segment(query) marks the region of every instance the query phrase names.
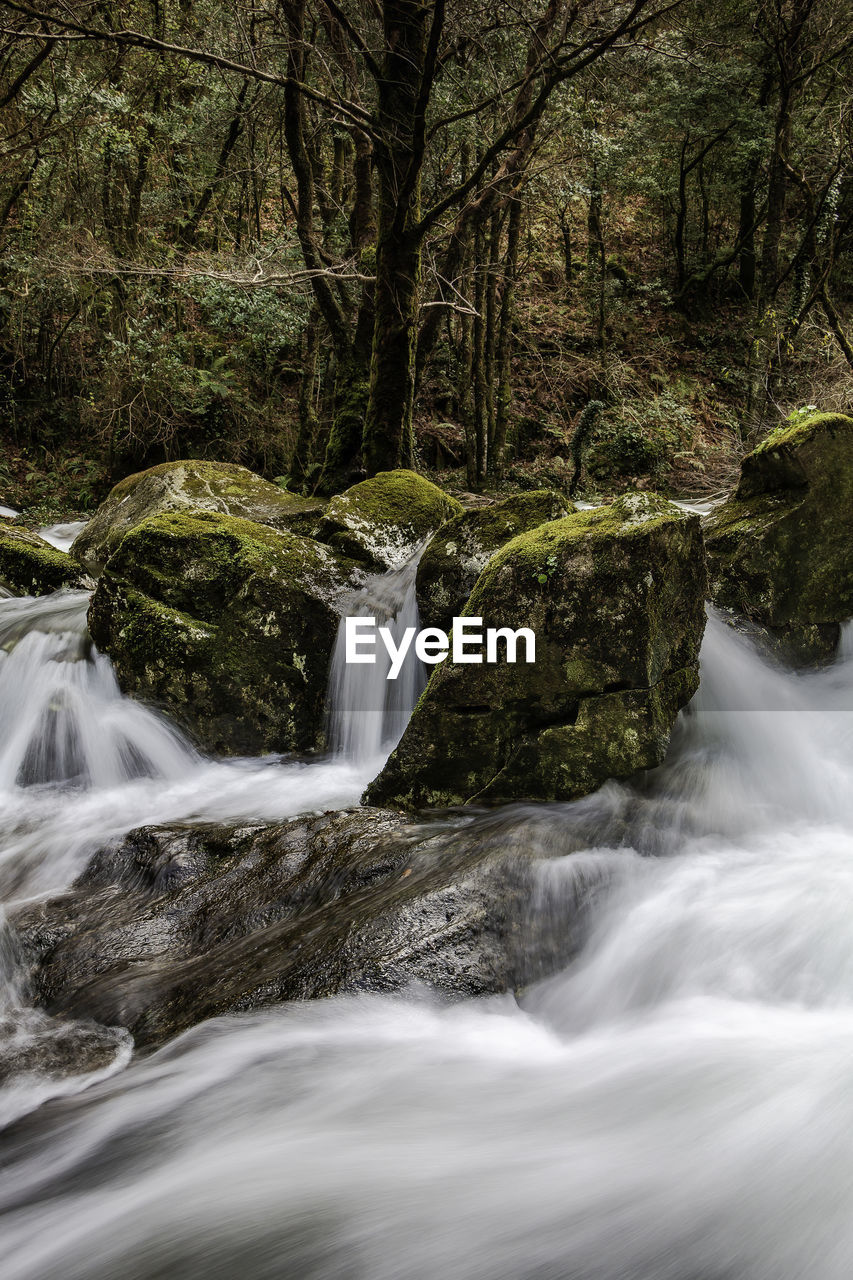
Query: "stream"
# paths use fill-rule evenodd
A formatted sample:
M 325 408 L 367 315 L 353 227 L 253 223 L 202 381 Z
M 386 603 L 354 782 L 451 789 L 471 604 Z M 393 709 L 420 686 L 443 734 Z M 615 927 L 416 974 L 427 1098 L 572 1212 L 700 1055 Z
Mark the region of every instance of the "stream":
M 800 675 L 770 665 L 713 611 L 703 645 L 701 688 L 680 718 L 666 764 L 631 785 L 611 783 L 576 805 L 511 806 L 465 819 L 525 836 L 539 853 L 535 910 L 549 911 L 588 877 L 599 885 L 584 947 L 567 969 L 516 995 L 450 1003 L 419 987 L 391 997 L 363 993 L 205 1022 L 147 1057 L 134 1057 L 127 1033 L 116 1033 L 113 1061 L 94 1075 L 55 1079 L 12 1073 L 1 1104 L 0 1221 L 4 1280 L 231 1279 L 400 1280 L 848 1280 L 853 1247 L 853 628 L 847 623 L 834 666 Z M 102 844 L 143 823 L 269 821 L 355 803 L 402 731 L 423 679 L 412 669 L 389 700 L 375 668 L 343 668 L 339 652 L 330 678 L 332 755 L 309 763 L 273 757 L 225 761 L 205 759 L 160 714 L 121 696 L 108 659 L 94 652 L 85 633 L 86 592 L 63 592 L 38 600 L 0 599 L 0 901 L 5 906 L 67 888 Z M 29 1007 L 8 929 L 0 939 L 0 1040 L 62 1032 Z M 363 601 L 398 626 L 415 623 L 414 572 L 402 569 L 369 587 Z

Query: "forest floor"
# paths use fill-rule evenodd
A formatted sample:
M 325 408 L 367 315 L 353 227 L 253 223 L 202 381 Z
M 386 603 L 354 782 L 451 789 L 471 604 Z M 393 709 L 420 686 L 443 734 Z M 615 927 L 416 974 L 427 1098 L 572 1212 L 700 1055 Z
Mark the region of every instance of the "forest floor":
M 578 417 L 590 400 L 602 400 L 606 406 L 586 448 L 580 497 L 598 501 L 635 486 L 677 497 L 695 497 L 726 491 L 735 483 L 740 459 L 760 434 L 804 403 L 845 411 L 850 373 L 833 352 L 804 337 L 801 351 L 787 363 L 785 385 L 749 426 L 743 414 L 749 378 L 750 339 L 743 300 L 718 298 L 691 317 L 675 307 L 669 292 L 656 280 L 652 262 L 632 262 L 630 272 L 612 258 L 604 298 L 603 341 L 596 341 L 600 299 L 591 297 L 581 268 L 571 286 L 554 260 L 553 246 L 530 246 L 521 268 L 514 329 L 513 386 L 509 463 L 500 485 L 486 484 L 485 491 L 496 494 L 534 487 L 568 488 L 573 471 L 571 440 Z M 105 442 L 87 435 L 77 424 L 73 396 L 0 447 L 0 503 L 17 509 L 29 525 L 86 516 L 124 474 L 164 460 L 162 453 L 110 462 Z M 464 465 L 465 444 L 450 361 L 450 343 L 439 345 L 419 398 L 415 420 L 421 470 L 454 492 L 470 489 Z M 225 457 L 263 471 L 256 457 L 244 456 L 238 435 L 226 445 L 184 450 L 192 456 Z M 284 395 L 286 432 L 296 419 L 296 383 Z

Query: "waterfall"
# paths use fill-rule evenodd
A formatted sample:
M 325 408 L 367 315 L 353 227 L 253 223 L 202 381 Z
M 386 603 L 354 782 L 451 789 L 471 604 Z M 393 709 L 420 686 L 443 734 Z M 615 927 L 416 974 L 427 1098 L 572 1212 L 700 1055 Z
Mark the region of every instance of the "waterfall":
M 345 616 L 374 617 L 378 627 L 387 625 L 397 645 L 408 627 L 420 627 L 416 593 L 417 568 L 423 550 L 422 546 L 404 565 L 373 577 L 346 602 L 337 637 L 330 670 L 328 732 L 331 747 L 336 756 L 361 763 L 376 761 L 389 754 L 403 734 L 415 704 L 426 682 L 425 666 L 415 657 L 413 645 L 405 657 L 402 670 L 396 680 L 387 679 L 391 663 L 386 648 L 378 641 L 375 664 L 348 664 L 345 659 Z
M 208 759 L 198 754 L 165 716 L 121 694 L 110 660 L 92 646 L 86 627 L 87 591 L 60 591 L 38 599 L 13 597 L 0 586 L 0 801 L 4 825 L 0 838 L 0 906 L 38 895 L 61 892 L 74 881 L 95 851 L 137 826 L 161 823 L 282 821 L 302 812 L 353 806 L 381 764 L 381 758 L 337 757 L 304 762 L 270 756 L 260 759 Z M 399 692 L 405 708 L 392 699 L 388 720 L 399 734 L 416 695 L 409 679 L 401 679 Z
M 514 996 L 455 1002 L 420 991 L 394 996 L 366 991 L 344 998 L 300 1002 L 206 1023 L 87 1092 L 7 1131 L 0 1191 L 5 1274 L 11 1280 L 154 1280 L 166 1273 L 266 1278 L 284 1272 L 327 1280 L 369 1276 L 377 1280 L 534 1280 L 563 1275 L 595 1280 L 848 1280 L 853 1246 L 853 815 L 849 783 L 853 767 L 853 669 L 845 646 L 835 666 L 803 676 L 768 665 L 745 639 L 712 613 L 702 655 L 703 689 L 680 726 L 668 764 L 637 786 L 614 783 L 576 805 L 512 806 L 469 824 L 502 822 L 532 853 L 547 852 L 548 893 L 584 880 L 602 885 L 582 952 L 563 972 Z
M 0 723 L 4 728 L 0 746 L 0 791 L 37 784 L 69 784 L 88 787 L 113 786 L 138 777 L 169 777 L 187 767 L 195 754 L 175 729 L 157 714 L 122 696 L 110 663 L 91 646 L 86 628 L 87 592 L 61 591 L 42 598 L 0 599 Z
M 667 763 L 639 781 L 610 784 L 575 805 L 517 805 L 430 825 L 452 840 L 502 837 L 541 861 L 538 910 L 574 909 L 580 885 L 594 888 L 579 954 L 561 973 L 503 998 L 453 1001 L 421 990 L 392 995 L 372 990 L 218 1018 L 131 1062 L 127 1038 L 27 1009 L 26 971 L 0 918 L 0 1127 L 6 1125 L 0 1191 L 4 1275 L 10 1280 L 155 1280 L 163 1274 L 384 1280 L 530 1280 L 570 1275 L 592 1280 L 848 1280 L 853 1240 L 853 624 L 845 624 L 834 665 L 798 674 L 772 664 L 712 609 L 703 647 L 700 692 L 679 721 Z M 40 600 L 0 599 L 0 903 L 70 885 L 95 849 L 141 824 L 258 822 L 356 803 L 367 778 L 403 728 L 424 677 L 416 661 L 393 683 L 381 644 L 375 666 L 346 664 L 340 635 L 330 677 L 330 736 L 337 756 L 321 761 L 212 761 L 196 757 L 160 717 L 120 696 L 108 660 L 93 651 L 85 633 L 86 593 L 62 592 Z M 400 634 L 418 623 L 414 562 L 372 580 L 348 605 Z M 51 1080 L 51 1067 L 95 1033 L 109 1038 L 80 1060 L 103 1065 L 69 1081 Z
M 60 551 L 68 552 L 73 543 L 87 525 L 89 521 L 75 521 L 56 524 L 40 528 L 37 532 L 41 538 Z

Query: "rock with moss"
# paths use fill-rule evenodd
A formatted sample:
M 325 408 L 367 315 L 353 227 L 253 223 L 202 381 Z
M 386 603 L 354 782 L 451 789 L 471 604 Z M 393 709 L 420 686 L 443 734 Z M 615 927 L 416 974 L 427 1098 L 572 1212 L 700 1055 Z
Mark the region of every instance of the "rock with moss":
M 536 662 L 526 664 L 524 641 L 519 641 L 516 663 L 455 664 L 449 659 L 435 668 L 399 745 L 365 796 L 367 802 L 411 809 L 516 800 L 569 800 L 593 791 L 608 778 L 626 776 L 661 763 L 676 714 L 698 687 L 698 653 L 704 626 L 705 569 L 699 520 L 652 494 L 629 494 L 608 507 L 575 513 L 515 538 L 493 556 L 479 578 L 462 615 L 482 619 L 483 628 L 528 628 L 536 635 Z
M 147 519 L 127 534 L 101 576 L 88 615 L 94 643 L 111 657 L 123 690 L 163 707 L 206 750 L 227 754 L 304 751 L 321 745 L 325 692 L 341 602 L 362 580 L 358 567 L 316 541 L 226 515 L 176 512 Z
M 360 560 L 374 569 L 398 567 L 412 555 L 415 549 L 447 520 L 463 511 L 460 504 L 429 481 L 410 470 L 402 469 L 382 473 L 359 483 L 332 499 L 317 531 L 317 537 L 348 556 Z
M 808 663 L 831 657 L 837 648 L 840 623 L 853 615 L 853 418 L 831 414 L 816 414 L 796 424 L 783 424 L 742 461 L 740 482 L 733 496 L 713 512 L 706 522 L 705 533 L 712 599 L 762 627 L 779 655 L 796 663 Z
M 417 596 L 422 625 L 449 630 L 454 616 L 459 614 L 486 563 L 496 551 L 513 537 L 568 514 L 574 506 L 554 490 L 542 489 L 515 495 L 495 504 L 463 512 L 447 522 L 430 541 L 418 567 Z
M 82 572 L 79 565 L 36 534 L 19 526 L 3 525 L 0 529 L 0 583 L 15 594 L 38 596 L 66 587 L 84 587 L 92 585 Z
M 198 460 L 184 460 L 160 465 L 127 477 L 115 486 L 71 547 L 71 555 L 92 571 L 98 572 L 117 548 L 126 534 L 147 518 L 171 512 L 207 510 L 301 533 L 312 533 L 326 505 L 320 499 L 307 499 L 287 492 L 239 465 Z

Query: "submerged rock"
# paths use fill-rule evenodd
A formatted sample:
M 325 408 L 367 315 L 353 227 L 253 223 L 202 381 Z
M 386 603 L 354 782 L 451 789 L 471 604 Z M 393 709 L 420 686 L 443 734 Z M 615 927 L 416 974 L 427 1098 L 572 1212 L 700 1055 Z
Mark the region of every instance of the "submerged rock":
M 461 505 L 429 481 L 410 470 L 402 469 L 381 473 L 370 479 L 359 483 L 332 499 L 315 535 L 336 549 L 377 569 L 398 567 L 410 557 L 418 546 L 447 520 L 462 511 Z
M 733 496 L 713 512 L 704 525 L 712 600 L 720 606 L 732 609 L 765 629 L 780 654 L 804 663 L 832 656 L 837 648 L 840 623 L 853 615 L 853 418 L 820 413 L 797 425 L 782 425 L 742 461 L 740 482 Z
M 357 567 L 319 542 L 229 516 L 199 512 L 154 516 L 132 529 L 112 556 L 98 584 L 89 612 L 90 631 L 97 646 L 111 657 L 123 690 L 161 705 L 206 750 L 228 754 L 304 751 L 321 745 L 327 675 L 339 618 L 338 605 L 362 580 Z
M 91 586 L 77 564 L 36 534 L 18 526 L 2 525 L 0 529 L 0 583 L 15 593 L 37 596 L 44 595 L 63 587 Z
M 488 823 L 447 834 L 413 826 L 398 814 L 358 808 L 263 827 L 140 829 L 97 857 L 73 890 L 59 898 L 22 907 L 13 918 L 37 1000 L 52 1012 L 130 1029 L 138 1046 L 154 1045 L 209 1017 L 293 999 L 308 999 L 354 990 L 391 991 L 418 979 L 452 996 L 504 992 L 563 965 L 578 945 L 582 902 L 598 888 L 589 878 L 548 911 L 530 911 L 537 881 L 537 847 L 529 825 Z
M 483 628 L 531 628 L 536 635 L 536 662 L 525 664 L 522 641 L 517 663 L 454 664 L 450 659 L 435 668 L 402 740 L 364 797 L 368 803 L 414 808 L 524 799 L 564 800 L 590 793 L 610 777 L 622 777 L 661 763 L 676 714 L 698 687 L 698 654 L 704 626 L 705 569 L 699 520 L 654 495 L 631 494 L 605 508 L 575 513 L 515 538 L 493 556 L 478 580 L 462 614 L 483 619 Z
M 184 460 L 164 464 L 130 475 L 115 486 L 71 547 L 72 556 L 93 571 L 99 571 L 129 531 L 151 516 L 186 511 L 211 511 L 244 519 L 276 528 L 288 528 L 303 533 L 313 530 L 326 505 L 320 499 L 306 499 L 286 492 L 239 465 L 199 460 Z
M 418 566 L 417 595 L 422 625 L 449 630 L 454 616 L 459 614 L 489 558 L 511 538 L 565 515 L 574 509 L 572 504 L 552 490 L 543 489 L 515 495 L 493 505 L 463 512 L 446 522 L 429 543 Z
M 83 1077 L 102 1072 L 130 1059 L 131 1045 L 126 1032 L 117 1027 L 109 1027 L 51 1018 L 32 1010 L 14 1010 L 0 1014 L 0 1086 L 21 1085 L 27 1077 L 35 1077 L 42 1081 Z

